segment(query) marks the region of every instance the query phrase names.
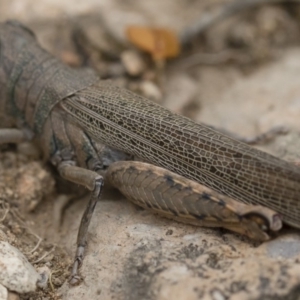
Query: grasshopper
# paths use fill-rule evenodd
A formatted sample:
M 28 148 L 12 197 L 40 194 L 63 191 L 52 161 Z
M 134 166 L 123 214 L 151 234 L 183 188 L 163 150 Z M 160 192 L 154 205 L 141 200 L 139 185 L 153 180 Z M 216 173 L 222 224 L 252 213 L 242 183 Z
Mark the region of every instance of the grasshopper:
M 104 180 L 109 182 L 136 204 L 177 220 L 202 226 L 224 227 L 259 240 L 269 239 L 268 231 L 278 231 L 282 225 L 281 220 L 300 229 L 300 170 L 295 166 L 220 133 L 203 124 L 198 124 L 187 118 L 173 113 L 162 107 L 129 91 L 99 79 L 92 70 L 85 69 L 77 70 L 64 65 L 40 47 L 33 33 L 27 28 L 15 21 L 0 23 L 0 111 L 4 124 L 0 132 L 0 143 L 17 143 L 28 140 L 35 140 L 42 150 L 44 158 L 52 163 L 63 178 L 86 187 L 91 192 L 90 200 L 82 218 L 78 233 L 76 253 L 70 283 L 75 284 L 80 281 L 78 270 L 82 262 L 87 239 L 88 226 L 98 198 L 99 200 Z M 133 157 L 141 161 L 132 161 Z

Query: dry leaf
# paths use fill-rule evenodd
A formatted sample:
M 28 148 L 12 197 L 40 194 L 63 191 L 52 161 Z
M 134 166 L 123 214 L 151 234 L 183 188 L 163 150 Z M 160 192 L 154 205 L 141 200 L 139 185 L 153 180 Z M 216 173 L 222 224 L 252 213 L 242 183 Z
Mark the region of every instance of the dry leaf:
M 180 51 L 180 45 L 177 36 L 171 31 L 167 29 L 162 28 L 158 28 L 135 26 L 129 26 L 126 30 L 126 34 L 129 41 L 142 50 L 150 53 L 155 61 L 162 60 L 169 58 L 178 56 Z

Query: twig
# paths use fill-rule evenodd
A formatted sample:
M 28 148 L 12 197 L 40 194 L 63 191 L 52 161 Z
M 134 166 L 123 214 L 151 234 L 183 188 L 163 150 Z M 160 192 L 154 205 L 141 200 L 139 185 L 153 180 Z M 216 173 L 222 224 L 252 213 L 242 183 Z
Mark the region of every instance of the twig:
M 42 241 L 42 238 L 41 238 L 36 235 L 36 236 L 38 239 L 38 241 L 36 245 L 32 250 L 25 254 L 30 254 L 34 252 L 40 245 Z
M 38 241 L 33 249 L 27 252 L 24 252 L 24 254 L 30 254 L 34 252 L 40 245 L 42 241 L 42 238 L 38 236 L 38 235 L 34 233 L 27 227 L 22 227 L 22 226 L 20 227 L 28 231 L 27 232 L 27 233 L 32 235 L 37 238 Z
M 9 211 L 10 211 L 9 204 L 3 201 L 0 202 L 2 203 L 4 208 L 5 208 L 5 211 L 1 219 L 0 218 L 0 222 L 3 222 L 6 218 Z
M 232 61 L 240 63 L 248 63 L 250 60 L 250 56 L 245 53 L 238 52 L 231 49 L 227 49 L 217 53 L 196 53 L 187 57 L 179 59 L 173 62 L 169 63 L 169 68 L 175 68 L 186 69 L 200 65 L 198 64 L 205 65 L 210 65 L 223 64 L 229 62 L 227 61 Z
M 54 245 L 51 250 L 47 252 L 43 253 L 45 254 L 36 260 L 37 261 L 32 262 L 32 264 L 35 264 L 39 262 L 47 256 L 54 251 L 55 247 Z

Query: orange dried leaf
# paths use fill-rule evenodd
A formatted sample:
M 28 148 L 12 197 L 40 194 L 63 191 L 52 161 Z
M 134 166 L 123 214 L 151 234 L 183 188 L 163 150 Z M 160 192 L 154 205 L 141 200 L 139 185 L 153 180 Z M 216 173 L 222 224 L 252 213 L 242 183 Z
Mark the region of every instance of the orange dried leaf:
M 165 58 L 169 58 L 178 56 L 180 51 L 180 45 L 177 36 L 171 31 L 167 29 L 162 28 L 158 28 L 135 26 L 129 26 L 126 30 L 126 34 L 129 41 L 142 50 L 150 53 L 154 60 L 164 60 Z

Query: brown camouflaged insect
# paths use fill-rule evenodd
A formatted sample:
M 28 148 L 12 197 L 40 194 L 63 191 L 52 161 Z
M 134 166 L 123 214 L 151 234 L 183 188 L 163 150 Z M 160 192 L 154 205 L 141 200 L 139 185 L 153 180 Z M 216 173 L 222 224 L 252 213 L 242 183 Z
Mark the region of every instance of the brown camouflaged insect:
M 0 23 L 0 111 L 5 128 L 0 129 L 0 143 L 17 143 L 22 141 L 35 139 L 42 149 L 45 158 L 53 163 L 62 177 L 86 187 L 91 191 L 90 202 L 83 216 L 79 230 L 77 242 L 78 246 L 72 273 L 71 284 L 79 283 L 78 267 L 82 264 L 88 226 L 96 203 L 100 196 L 103 180 L 102 174 L 106 173 L 105 179 L 118 188 L 131 200 L 137 204 L 178 220 L 198 225 L 224 227 L 259 240 L 267 240 L 269 230 L 274 231 L 281 229 L 281 220 L 277 212 L 283 216 L 283 221 L 300 229 L 300 170 L 291 164 L 228 137 L 204 125 L 196 123 L 187 118 L 172 113 L 166 109 L 129 91 L 100 80 L 91 70 L 74 70 L 64 65 L 45 51 L 39 46 L 33 33 L 19 23 L 10 21 L 5 23 Z M 134 161 L 126 161 L 133 156 L 150 164 Z

